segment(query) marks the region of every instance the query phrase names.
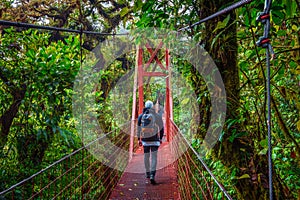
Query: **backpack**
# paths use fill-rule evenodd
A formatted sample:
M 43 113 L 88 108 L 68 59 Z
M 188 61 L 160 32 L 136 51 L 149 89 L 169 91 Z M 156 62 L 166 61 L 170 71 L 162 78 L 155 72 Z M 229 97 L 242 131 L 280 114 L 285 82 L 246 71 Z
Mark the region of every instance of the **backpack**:
M 150 113 L 148 109 L 142 116 L 141 121 L 141 128 L 142 136 L 144 139 L 145 140 L 151 140 L 156 139 L 157 132 L 155 124 L 155 118 L 154 114 Z

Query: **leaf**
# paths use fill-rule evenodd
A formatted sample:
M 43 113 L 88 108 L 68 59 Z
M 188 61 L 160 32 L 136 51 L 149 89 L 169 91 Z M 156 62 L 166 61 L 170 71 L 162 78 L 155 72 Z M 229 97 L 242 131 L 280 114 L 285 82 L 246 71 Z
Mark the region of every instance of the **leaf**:
M 265 139 L 260 141 L 259 144 L 264 148 L 268 147 L 268 138 Z
M 52 128 L 53 133 L 56 133 L 57 128 L 58 127 L 54 126 Z
M 63 140 L 67 143 L 68 147 L 70 145 L 68 139 L 67 135 L 65 133 L 62 129 L 59 129 L 59 130 L 60 135 L 65 139 Z
M 283 156 L 282 161 L 284 161 L 284 162 L 288 160 L 288 158 L 284 157 Z
M 228 140 L 232 143 L 236 137 L 235 133 L 234 135 L 233 133 L 229 138 Z
M 297 15 L 296 12 L 297 14 L 297 1 L 287 0 L 285 2 L 286 7 L 285 5 L 285 8 L 287 17 L 290 18 Z
M 234 124 L 238 122 L 238 119 L 231 119 L 227 120 L 228 125 L 227 126 L 228 129 Z
M 286 30 L 278 30 L 277 35 L 279 36 L 283 36 L 287 35 L 287 34 Z
M 265 148 L 263 149 L 257 154 L 262 155 L 266 155 L 268 151 L 268 148 Z
M 185 99 L 180 103 L 183 105 L 189 104 L 188 103 L 190 99 L 191 98 L 187 98 Z
M 202 35 L 202 32 L 199 32 L 195 34 L 193 38 L 195 41 L 200 41 L 199 37 L 200 39 Z
M 292 61 L 290 61 L 289 64 L 290 67 L 295 68 L 298 66 L 296 62 Z
M 34 50 L 33 49 L 29 49 L 26 54 L 28 56 L 32 58 L 36 57 L 34 56 L 36 55 Z
M 285 69 L 282 67 L 281 67 L 278 72 L 278 74 L 280 77 L 284 75 Z
M 215 43 L 219 38 L 221 35 L 224 35 L 224 32 L 227 30 L 225 29 L 224 29 L 220 31 L 214 38 L 211 44 L 211 48 L 213 48 Z M 227 26 L 230 26 L 235 23 L 237 22 L 234 22 L 229 25 Z
M 282 19 L 286 18 L 285 17 L 285 14 L 281 11 L 283 10 L 273 10 L 272 14 L 273 14 L 272 20 L 273 20 L 275 24 L 280 25 L 282 23 Z
M 297 31 L 298 27 L 296 25 L 292 25 L 292 30 Z
M 123 17 L 127 14 L 128 14 L 129 10 L 129 8 L 128 7 L 124 7 L 120 12 L 120 16 Z
M 241 179 L 250 178 L 250 175 L 249 174 L 245 174 L 241 176 L 236 179 Z
M 134 12 L 136 12 L 142 8 L 143 4 L 142 0 L 136 0 L 134 6 Z
M 46 141 L 48 140 L 48 136 L 46 131 L 44 130 L 42 130 L 43 135 Z
M 300 133 L 300 120 L 298 120 L 297 124 L 297 128 Z
M 213 33 L 220 29 L 222 29 L 226 27 L 230 19 L 230 15 L 229 15 L 221 22 L 220 20 L 217 24 L 217 26 L 214 30 Z

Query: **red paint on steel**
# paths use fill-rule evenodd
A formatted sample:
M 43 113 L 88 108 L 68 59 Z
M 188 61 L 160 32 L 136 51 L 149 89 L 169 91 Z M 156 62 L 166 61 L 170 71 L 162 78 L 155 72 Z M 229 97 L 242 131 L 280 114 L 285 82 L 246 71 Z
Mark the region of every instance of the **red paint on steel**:
M 137 97 L 136 99 L 136 94 L 138 83 L 138 67 L 136 67 L 135 70 L 134 77 L 133 94 L 132 112 L 131 121 L 130 136 L 129 153 L 129 160 L 133 159 L 132 158 L 134 146 L 135 127 L 136 119 L 136 109 L 137 101 L 136 103 Z M 138 59 L 136 59 L 136 65 L 138 65 Z M 137 49 L 137 54 L 139 53 L 139 49 Z
M 166 124 L 165 128 L 166 130 L 167 141 L 169 142 L 170 140 L 170 115 L 171 111 L 170 106 L 170 96 L 171 98 L 170 91 L 170 72 L 168 77 L 167 75 L 166 82 L 166 109 L 165 107 L 166 112 L 165 116 Z M 168 49 L 166 49 L 165 56 L 166 64 L 166 68 L 168 71 L 170 70 L 169 65 L 169 53 Z
M 172 78 L 171 68 L 170 61 L 170 53 L 169 49 L 166 49 L 166 53 L 165 51 L 166 57 L 166 64 L 168 72 L 168 76 L 169 80 L 168 79 L 169 89 L 169 94 L 168 101 L 169 99 L 170 110 L 169 114 L 170 120 L 174 121 L 173 120 L 173 107 L 172 90 L 172 86 L 171 82 Z
M 139 46 L 138 53 L 138 84 L 139 103 L 139 113 L 142 113 L 144 105 L 144 96 L 143 92 L 144 94 L 143 85 L 143 71 L 144 73 L 143 66 L 143 50 L 141 46 Z
M 166 69 L 158 58 L 156 54 L 154 58 L 155 59 L 157 64 L 159 65 L 162 70 L 166 70 Z M 154 52 L 153 51 L 150 45 L 148 44 L 146 44 L 146 47 L 148 51 L 152 56 Z
M 156 77 L 163 77 L 167 76 L 167 74 L 160 72 L 143 72 L 143 76 Z
M 145 70 L 147 70 L 147 69 L 152 62 L 155 57 L 157 57 L 157 54 L 158 52 L 161 48 L 163 44 L 163 41 L 162 43 L 161 41 L 157 47 L 154 52 L 151 53 L 151 57 L 150 58 L 145 65 Z M 147 49 L 149 49 L 151 48 L 149 44 L 147 44 Z M 147 51 L 151 52 L 149 50 Z M 156 60 L 158 60 L 157 58 Z

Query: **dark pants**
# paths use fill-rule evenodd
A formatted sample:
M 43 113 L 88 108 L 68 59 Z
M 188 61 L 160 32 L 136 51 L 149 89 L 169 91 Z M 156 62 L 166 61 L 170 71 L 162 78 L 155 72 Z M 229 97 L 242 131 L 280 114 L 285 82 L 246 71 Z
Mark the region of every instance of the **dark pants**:
M 152 175 L 154 177 L 156 173 L 157 159 L 157 152 L 159 147 L 157 146 L 144 146 L 144 162 L 147 175 L 148 174 Z M 150 153 L 151 155 L 151 166 L 150 163 Z

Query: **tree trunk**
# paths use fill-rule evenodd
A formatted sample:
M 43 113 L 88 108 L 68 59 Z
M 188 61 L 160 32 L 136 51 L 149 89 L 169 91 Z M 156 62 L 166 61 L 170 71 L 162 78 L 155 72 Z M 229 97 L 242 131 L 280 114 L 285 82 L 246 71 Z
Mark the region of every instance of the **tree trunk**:
M 11 126 L 13 122 L 13 120 L 17 114 L 22 100 L 24 99 L 26 91 L 26 85 L 23 85 L 22 88 L 18 89 L 15 90 L 12 94 L 13 98 L 13 102 L 9 108 L 9 109 L 4 112 L 4 113 L 0 118 L 0 125 L 1 129 L 0 138 L 0 148 L 2 149 L 5 145 L 6 144 L 10 129 Z

